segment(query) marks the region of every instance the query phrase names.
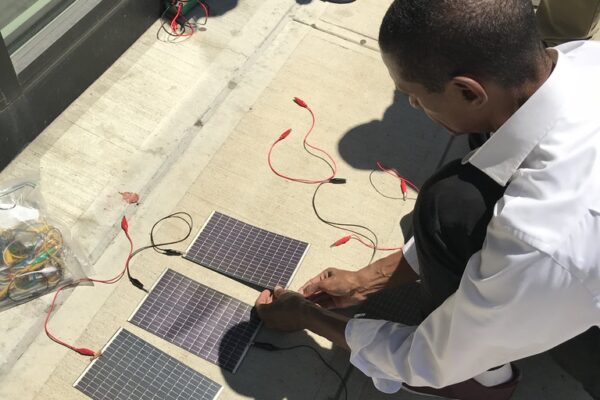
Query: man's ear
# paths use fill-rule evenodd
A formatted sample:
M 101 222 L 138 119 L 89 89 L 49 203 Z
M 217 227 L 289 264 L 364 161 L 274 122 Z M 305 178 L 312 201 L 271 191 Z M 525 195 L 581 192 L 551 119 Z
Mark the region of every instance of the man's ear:
M 463 76 L 457 76 L 452 78 L 450 84 L 457 93 L 467 102 L 472 106 L 479 108 L 485 105 L 488 101 L 488 94 L 482 84 L 472 78 Z

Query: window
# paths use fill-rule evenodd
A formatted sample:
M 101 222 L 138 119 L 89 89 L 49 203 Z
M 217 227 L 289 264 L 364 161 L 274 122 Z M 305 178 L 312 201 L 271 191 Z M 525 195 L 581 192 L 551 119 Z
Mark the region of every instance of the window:
M 0 31 L 10 54 L 14 52 L 43 28 L 70 5 L 76 0 L 0 0 Z
M 155 22 L 162 10 L 163 2 L 155 0 L 0 0 L 0 171 L 32 140 L 101 74 L 145 31 Z

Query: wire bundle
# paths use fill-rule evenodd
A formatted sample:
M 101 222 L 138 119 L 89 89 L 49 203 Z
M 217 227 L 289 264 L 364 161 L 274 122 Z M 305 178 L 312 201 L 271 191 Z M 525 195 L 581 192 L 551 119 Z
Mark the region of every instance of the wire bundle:
M 314 113 L 307 103 L 298 97 L 294 97 L 293 100 L 297 105 L 305 109 L 310 113 L 311 119 L 311 124 L 303 139 L 303 146 L 306 152 L 315 157 L 320 159 L 326 163 L 332 172 L 328 177 L 321 179 L 312 179 L 291 177 L 280 172 L 273 166 L 272 159 L 272 154 L 274 149 L 277 144 L 289 136 L 293 129 L 288 129 L 285 131 L 274 141 L 269 149 L 267 158 L 269 167 L 275 175 L 290 181 L 308 184 L 317 184 L 326 183 L 334 179 L 337 173 L 337 166 L 335 161 L 331 155 L 324 150 L 309 143 L 308 138 L 314 129 L 316 120 Z M 321 155 L 314 153 L 316 152 L 320 153 Z
M 206 4 L 200 0 L 170 0 L 170 5 L 166 8 L 161 17 L 161 19 L 170 11 L 173 15 L 169 22 L 170 32 L 165 29 L 169 35 L 177 37 L 190 37 L 195 33 L 196 29 L 194 24 L 187 18 L 183 14 L 184 5 L 191 1 L 196 1 L 204 11 L 204 20 L 200 25 L 206 25 L 209 17 L 209 10 Z M 181 19 L 182 23 L 177 22 Z M 163 24 L 163 30 L 165 25 Z
M 347 181 L 342 178 L 336 178 L 337 172 L 337 164 L 331 155 L 324 150 L 311 144 L 308 140 L 310 135 L 314 130 L 316 119 L 314 113 L 305 101 L 295 96 L 293 100 L 297 105 L 305 109 L 310 113 L 311 119 L 311 124 L 303 139 L 303 149 L 312 156 L 320 159 L 327 164 L 331 171 L 330 175 L 322 179 L 313 179 L 293 177 L 284 174 L 280 172 L 273 166 L 272 159 L 272 154 L 274 149 L 277 144 L 289 136 L 292 130 L 288 129 L 281 134 L 270 146 L 267 157 L 269 167 L 274 174 L 289 181 L 308 184 L 316 184 L 317 186 L 313 194 L 312 203 L 313 210 L 317 218 L 322 222 L 334 228 L 355 234 L 353 235 L 363 238 L 371 244 L 373 251 L 369 263 L 373 261 L 377 248 L 377 236 L 373 231 L 366 227 L 361 225 L 335 222 L 323 218 L 318 211 L 316 204 L 316 198 L 319 191 L 322 186 L 327 183 L 336 184 L 343 184 Z M 364 229 L 374 236 L 374 240 L 368 236 L 351 228 Z
M 293 177 L 284 174 L 278 171 L 274 166 L 272 160 L 272 156 L 275 146 L 288 137 L 292 131 L 291 129 L 285 130 L 270 146 L 267 157 L 269 167 L 274 174 L 289 181 L 317 185 L 312 198 L 312 204 L 313 210 L 317 218 L 322 222 L 330 226 L 351 233 L 336 241 L 331 247 L 336 247 L 346 243 L 351 240 L 355 240 L 372 250 L 372 252 L 369 264 L 373 261 L 377 250 L 388 251 L 400 250 L 402 247 L 378 247 L 378 239 L 376 234 L 366 226 L 355 224 L 341 223 L 328 220 L 322 217 L 318 211 L 316 204 L 316 198 L 319 191 L 322 186 L 327 183 L 338 184 L 342 184 L 347 181 L 342 178 L 336 178 L 337 170 L 337 166 L 335 161 L 331 155 L 322 149 L 315 146 L 309 143 L 308 139 L 315 126 L 315 114 L 305 101 L 295 96 L 292 100 L 299 106 L 306 109 L 311 114 L 311 124 L 303 139 L 303 146 L 306 152 L 315 157 L 320 159 L 329 166 L 331 173 L 328 177 L 321 179 L 313 179 Z M 397 170 L 393 168 L 388 168 L 378 161 L 377 164 L 378 169 L 391 175 L 399 179 L 400 185 L 404 200 L 407 200 L 407 185 L 417 192 L 419 191 L 418 187 L 408 180 L 399 174 Z M 369 177 L 372 185 L 379 193 L 383 195 L 373 184 L 372 177 L 373 171 Z M 355 229 L 361 229 L 368 232 L 372 238 L 365 234 Z
M 123 217 L 121 221 L 121 228 L 126 236 L 130 246 L 129 252 L 123 268 L 118 274 L 113 277 L 108 279 L 86 278 L 76 280 L 59 287 L 54 294 L 51 304 L 45 319 L 44 326 L 46 335 L 53 341 L 73 351 L 85 356 L 98 357 L 100 353 L 84 347 L 75 347 L 60 339 L 51 333 L 48 326 L 50 318 L 54 310 L 56 301 L 62 290 L 69 287 L 73 287 L 85 282 L 108 284 L 118 283 L 125 274 L 127 274 L 131 283 L 136 287 L 145 291 L 143 284 L 138 280 L 132 277 L 130 273 L 130 262 L 134 256 L 147 249 L 151 248 L 161 254 L 171 256 L 181 256 L 182 252 L 172 249 L 165 249 L 163 246 L 179 243 L 183 241 L 189 237 L 193 228 L 193 222 L 192 218 L 188 213 L 182 212 L 176 212 L 160 219 L 153 226 L 150 233 L 150 240 L 151 244 L 138 249 L 134 251 L 133 241 L 129 233 L 129 226 L 126 217 Z M 181 220 L 187 225 L 189 229 L 186 235 L 181 239 L 163 243 L 156 243 L 154 237 L 156 227 L 162 222 L 172 218 Z
M 54 287 L 60 282 L 64 274 L 65 263 L 63 257 L 63 237 L 60 230 L 44 222 L 31 225 L 23 224 L 13 229 L 7 229 L 0 232 L 0 247 L 2 255 L 2 261 L 0 265 L 0 306 L 6 302 L 18 302 Z

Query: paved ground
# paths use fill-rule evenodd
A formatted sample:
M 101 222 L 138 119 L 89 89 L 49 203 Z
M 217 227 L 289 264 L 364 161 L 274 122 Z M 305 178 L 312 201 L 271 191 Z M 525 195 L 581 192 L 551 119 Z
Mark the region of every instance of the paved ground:
M 200 227 L 214 209 L 263 227 L 311 243 L 311 249 L 291 285 L 293 289 L 328 265 L 358 269 L 370 258 L 367 250 L 354 244 L 332 250 L 327 246 L 341 234 L 317 221 L 311 210 L 312 187 L 286 182 L 272 175 L 266 164 L 266 151 L 273 140 L 288 127 L 295 128 L 292 136 L 276 152 L 276 164 L 290 173 L 317 176 L 326 172 L 322 165 L 302 153 L 300 139 L 309 122 L 307 114 L 290 100 L 297 95 L 310 103 L 318 116 L 313 141 L 332 151 L 348 184 L 324 189 L 319 201 L 322 213 L 332 219 L 367 224 L 385 244 L 398 245 L 403 241 L 399 221 L 412 210 L 413 202 L 384 198 L 369 184 L 369 175 L 378 159 L 396 167 L 419 183 L 442 163 L 465 153 L 464 142 L 454 141 L 400 99 L 394 98 L 393 86 L 381 62 L 375 38 L 388 1 L 364 0 L 346 6 L 313 1 L 250 0 L 218 2 L 206 30 L 178 43 L 168 43 L 156 23 L 0 175 L 0 181 L 38 170 L 49 211 L 73 230 L 73 234 L 89 257 L 91 276 L 109 276 L 120 268 L 129 248 L 119 229 L 120 215 L 127 214 L 135 243 L 144 245 L 153 222 L 174 211 L 188 211 Z M 80 287 L 68 293 L 52 320 L 53 331 L 71 342 L 100 349 L 120 327 L 124 327 L 225 386 L 221 399 L 332 399 L 338 391 L 339 383 L 310 353 L 272 354 L 251 350 L 235 376 L 125 322 L 144 295 L 125 282 L 114 286 Z M 40 331 L 49 300 L 48 296 L 0 314 L 0 399 L 85 399 L 72 385 L 89 361 L 50 342 Z M 521 361 L 525 376 L 515 399 L 590 399 L 577 384 L 544 355 Z M 132 267 L 141 280 L 151 285 L 167 266 L 251 304 L 258 292 L 182 259 L 166 258 L 149 252 L 136 259 Z M 258 337 L 282 344 L 307 343 L 318 347 L 340 372 L 348 370 L 347 354 L 318 337 L 304 333 L 284 336 L 263 330 Z M 360 372 L 349 369 L 349 399 L 417 398 L 408 394 L 381 395 Z M 374 182 L 382 193 L 397 196 L 397 184 L 385 174 L 374 174 Z M 118 191 L 140 192 L 141 205 L 124 206 Z M 172 223 L 159 233 L 166 238 L 177 237 L 184 227 Z

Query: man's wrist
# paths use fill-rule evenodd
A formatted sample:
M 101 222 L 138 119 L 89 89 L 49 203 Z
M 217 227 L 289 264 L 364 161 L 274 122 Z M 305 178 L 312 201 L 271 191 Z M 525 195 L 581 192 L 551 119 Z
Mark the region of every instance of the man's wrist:
M 379 290 L 387 284 L 399 265 L 402 259 L 402 250 L 376 261 L 368 266 L 363 268 L 357 272 L 357 277 L 358 285 L 357 292 L 363 294 L 367 294 Z

